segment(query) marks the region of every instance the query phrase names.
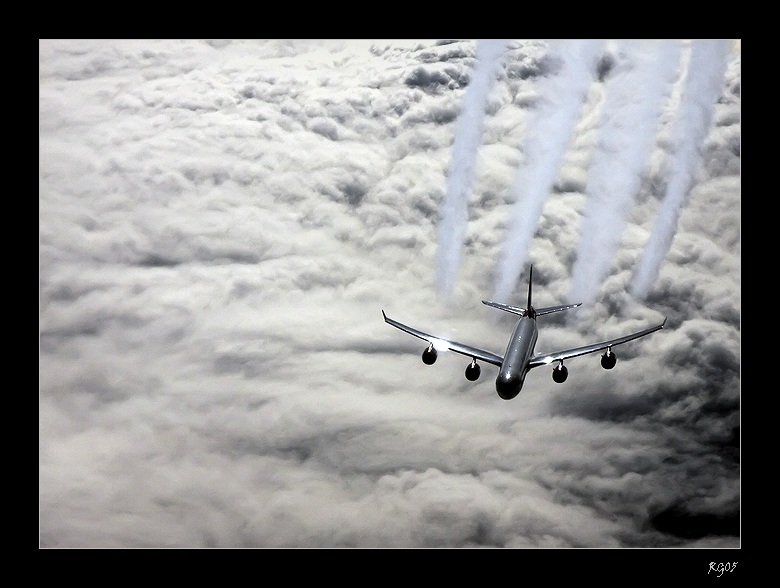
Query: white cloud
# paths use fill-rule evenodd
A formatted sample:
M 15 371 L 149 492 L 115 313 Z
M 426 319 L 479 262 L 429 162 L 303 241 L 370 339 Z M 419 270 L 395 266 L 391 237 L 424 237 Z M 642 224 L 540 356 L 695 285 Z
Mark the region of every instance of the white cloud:
M 438 209 L 444 192 L 455 118 L 473 62 L 473 42 L 397 41 L 110 41 L 42 40 L 39 48 L 40 362 L 40 541 L 42 547 L 427 547 L 431 546 L 614 547 L 740 544 L 728 523 L 691 538 L 674 522 L 688 516 L 738 517 L 739 333 L 740 300 L 739 115 L 739 55 L 733 54 L 701 178 L 692 190 L 669 255 L 646 304 L 631 307 L 624 289 L 653 219 L 653 196 L 644 195 L 598 302 L 573 325 L 540 319 L 539 350 L 609 338 L 669 315 L 668 328 L 624 350 L 614 371 L 603 371 L 595 356 L 571 360 L 569 381 L 557 386 L 546 368 L 531 371 L 521 394 L 509 403 L 496 397 L 490 365 L 476 384 L 465 381 L 466 357 L 444 352 L 432 368 L 419 361 L 425 344 L 382 323 L 381 309 L 409 324 L 501 353 L 512 326 L 507 316 L 478 302 L 491 291 L 509 210 L 506 192 L 521 157 L 517 153 L 528 97 L 545 71 L 545 43 L 512 41 L 485 123 L 487 141 L 469 205 L 469 225 L 453 302 L 440 305 L 434 286 Z M 585 202 L 583 193 L 592 128 L 579 124 L 558 183 L 563 191 L 548 197 L 531 249 L 538 305 L 565 302 Z

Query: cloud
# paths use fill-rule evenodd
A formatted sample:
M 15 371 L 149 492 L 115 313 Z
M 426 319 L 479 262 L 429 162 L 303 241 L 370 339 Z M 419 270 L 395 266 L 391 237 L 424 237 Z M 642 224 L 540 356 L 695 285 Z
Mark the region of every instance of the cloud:
M 695 41 L 691 49 L 690 61 L 677 121 L 675 148 L 670 155 L 670 169 L 666 192 L 660 208 L 649 240 L 632 282 L 632 292 L 644 298 L 657 277 L 660 266 L 671 245 L 684 201 L 693 182 L 698 165 L 701 146 L 711 125 L 713 106 L 721 92 L 722 82 L 728 54 L 729 41 Z
M 485 117 L 484 164 L 474 178 L 459 278 L 450 305 L 438 304 L 435 278 L 439 205 L 444 197 L 455 121 L 473 64 L 474 41 L 350 41 L 40 40 L 39 267 L 40 278 L 39 461 L 40 546 L 44 547 L 738 547 L 740 343 L 739 120 L 739 54 L 730 54 L 724 93 L 714 111 L 715 128 L 704 141 L 702 175 L 693 186 L 669 254 L 646 301 L 631 306 L 626 301 L 631 269 L 652 226 L 655 196 L 640 197 L 626 221 L 628 238 L 604 282 L 605 293 L 574 326 L 540 320 L 539 351 L 617 336 L 668 315 L 668 328 L 620 351 L 616 369 L 604 372 L 594 357 L 571 360 L 568 382 L 557 386 L 546 368 L 531 371 L 521 395 L 509 403 L 497 397 L 490 365 L 476 384 L 464 380 L 467 358 L 444 352 L 432 368 L 419 361 L 424 344 L 383 324 L 381 309 L 406 323 L 501 353 L 512 326 L 511 317 L 479 304 L 492 287 L 511 202 L 506 195 L 520 157 L 516 150 L 546 62 L 546 42 L 511 41 Z M 539 305 L 565 303 L 585 202 L 584 191 L 597 116 L 587 103 L 529 249 Z M 447 84 L 410 85 L 420 71 L 449 77 Z
M 609 272 L 609 266 L 619 246 L 626 219 L 641 185 L 641 180 L 653 144 L 664 100 L 671 86 L 679 60 L 679 41 L 664 40 L 649 42 L 624 42 L 618 49 L 617 62 L 606 82 L 605 96 L 601 111 L 602 120 L 599 126 L 599 139 L 589 168 L 586 189 L 588 201 L 582 225 L 576 260 L 572 270 L 571 298 L 590 304 L 595 300 L 602 281 Z
M 463 96 L 462 106 L 456 121 L 450 164 L 447 174 L 447 188 L 440 206 L 439 239 L 437 258 L 437 280 L 441 297 L 446 300 L 452 296 L 460 261 L 460 254 L 468 221 L 469 193 L 475 174 L 477 152 L 482 140 L 486 105 L 497 76 L 496 72 L 506 45 L 505 41 L 485 40 L 478 42 L 473 77 Z
M 593 78 L 595 59 L 601 49 L 602 43 L 598 41 L 567 41 L 551 46 L 551 54 L 558 56 L 561 62 L 559 70 L 538 83 L 540 97 L 532 113 L 532 120 L 525 134 L 525 161 L 517 173 L 512 189 L 515 204 L 504 247 L 493 298 L 499 301 L 508 299 L 523 268 L 529 245 L 533 237 L 549 192 L 558 176 L 559 168 Z

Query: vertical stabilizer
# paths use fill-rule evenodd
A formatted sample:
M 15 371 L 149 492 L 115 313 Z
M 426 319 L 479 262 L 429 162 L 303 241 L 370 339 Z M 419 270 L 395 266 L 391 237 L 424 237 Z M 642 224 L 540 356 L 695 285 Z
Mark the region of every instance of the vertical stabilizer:
M 529 281 L 528 290 L 527 309 L 531 309 L 532 307 L 532 279 L 533 267 L 531 264 L 530 268 Z

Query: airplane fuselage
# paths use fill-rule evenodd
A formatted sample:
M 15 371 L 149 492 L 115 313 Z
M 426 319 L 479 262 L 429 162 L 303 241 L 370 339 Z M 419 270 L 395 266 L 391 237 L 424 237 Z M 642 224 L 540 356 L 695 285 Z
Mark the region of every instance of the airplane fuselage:
M 538 335 L 536 319 L 528 316 L 524 316 L 518 320 L 510 338 L 499 373 L 496 379 L 496 391 L 502 399 L 509 400 L 517 396 L 522 386 L 529 368 L 529 361 L 533 354 Z

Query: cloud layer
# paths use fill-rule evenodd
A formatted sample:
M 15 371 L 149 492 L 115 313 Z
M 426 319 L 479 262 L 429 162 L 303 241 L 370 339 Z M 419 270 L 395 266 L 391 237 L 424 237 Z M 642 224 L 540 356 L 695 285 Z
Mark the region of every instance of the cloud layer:
M 522 393 L 510 403 L 497 398 L 489 365 L 477 383 L 465 381 L 466 358 L 444 353 L 432 368 L 419 361 L 424 344 L 382 323 L 381 309 L 409 324 L 501 353 L 511 330 L 511 318 L 478 303 L 491 293 L 514 200 L 509 197 L 530 112 L 548 73 L 547 42 L 508 42 L 487 104 L 457 281 L 449 305 L 439 303 L 435 283 L 438 225 L 457 122 L 475 65 L 475 41 L 349 41 L 41 40 L 39 49 L 40 359 L 40 545 L 46 547 L 739 547 L 740 257 L 740 54 L 732 50 L 695 180 L 658 279 L 642 304 L 629 297 L 628 286 L 652 227 L 663 191 L 664 134 L 676 108 L 664 110 L 638 194 L 598 295 L 576 325 L 540 319 L 539 352 L 618 336 L 668 316 L 667 329 L 618 350 L 618 367 L 604 372 L 594 355 L 570 361 L 568 382 L 555 385 L 544 367 L 530 373 Z M 540 306 L 567 302 L 583 216 L 605 73 L 591 92 L 527 252 L 535 277 L 534 302 Z M 523 300 L 522 278 L 510 304 Z

